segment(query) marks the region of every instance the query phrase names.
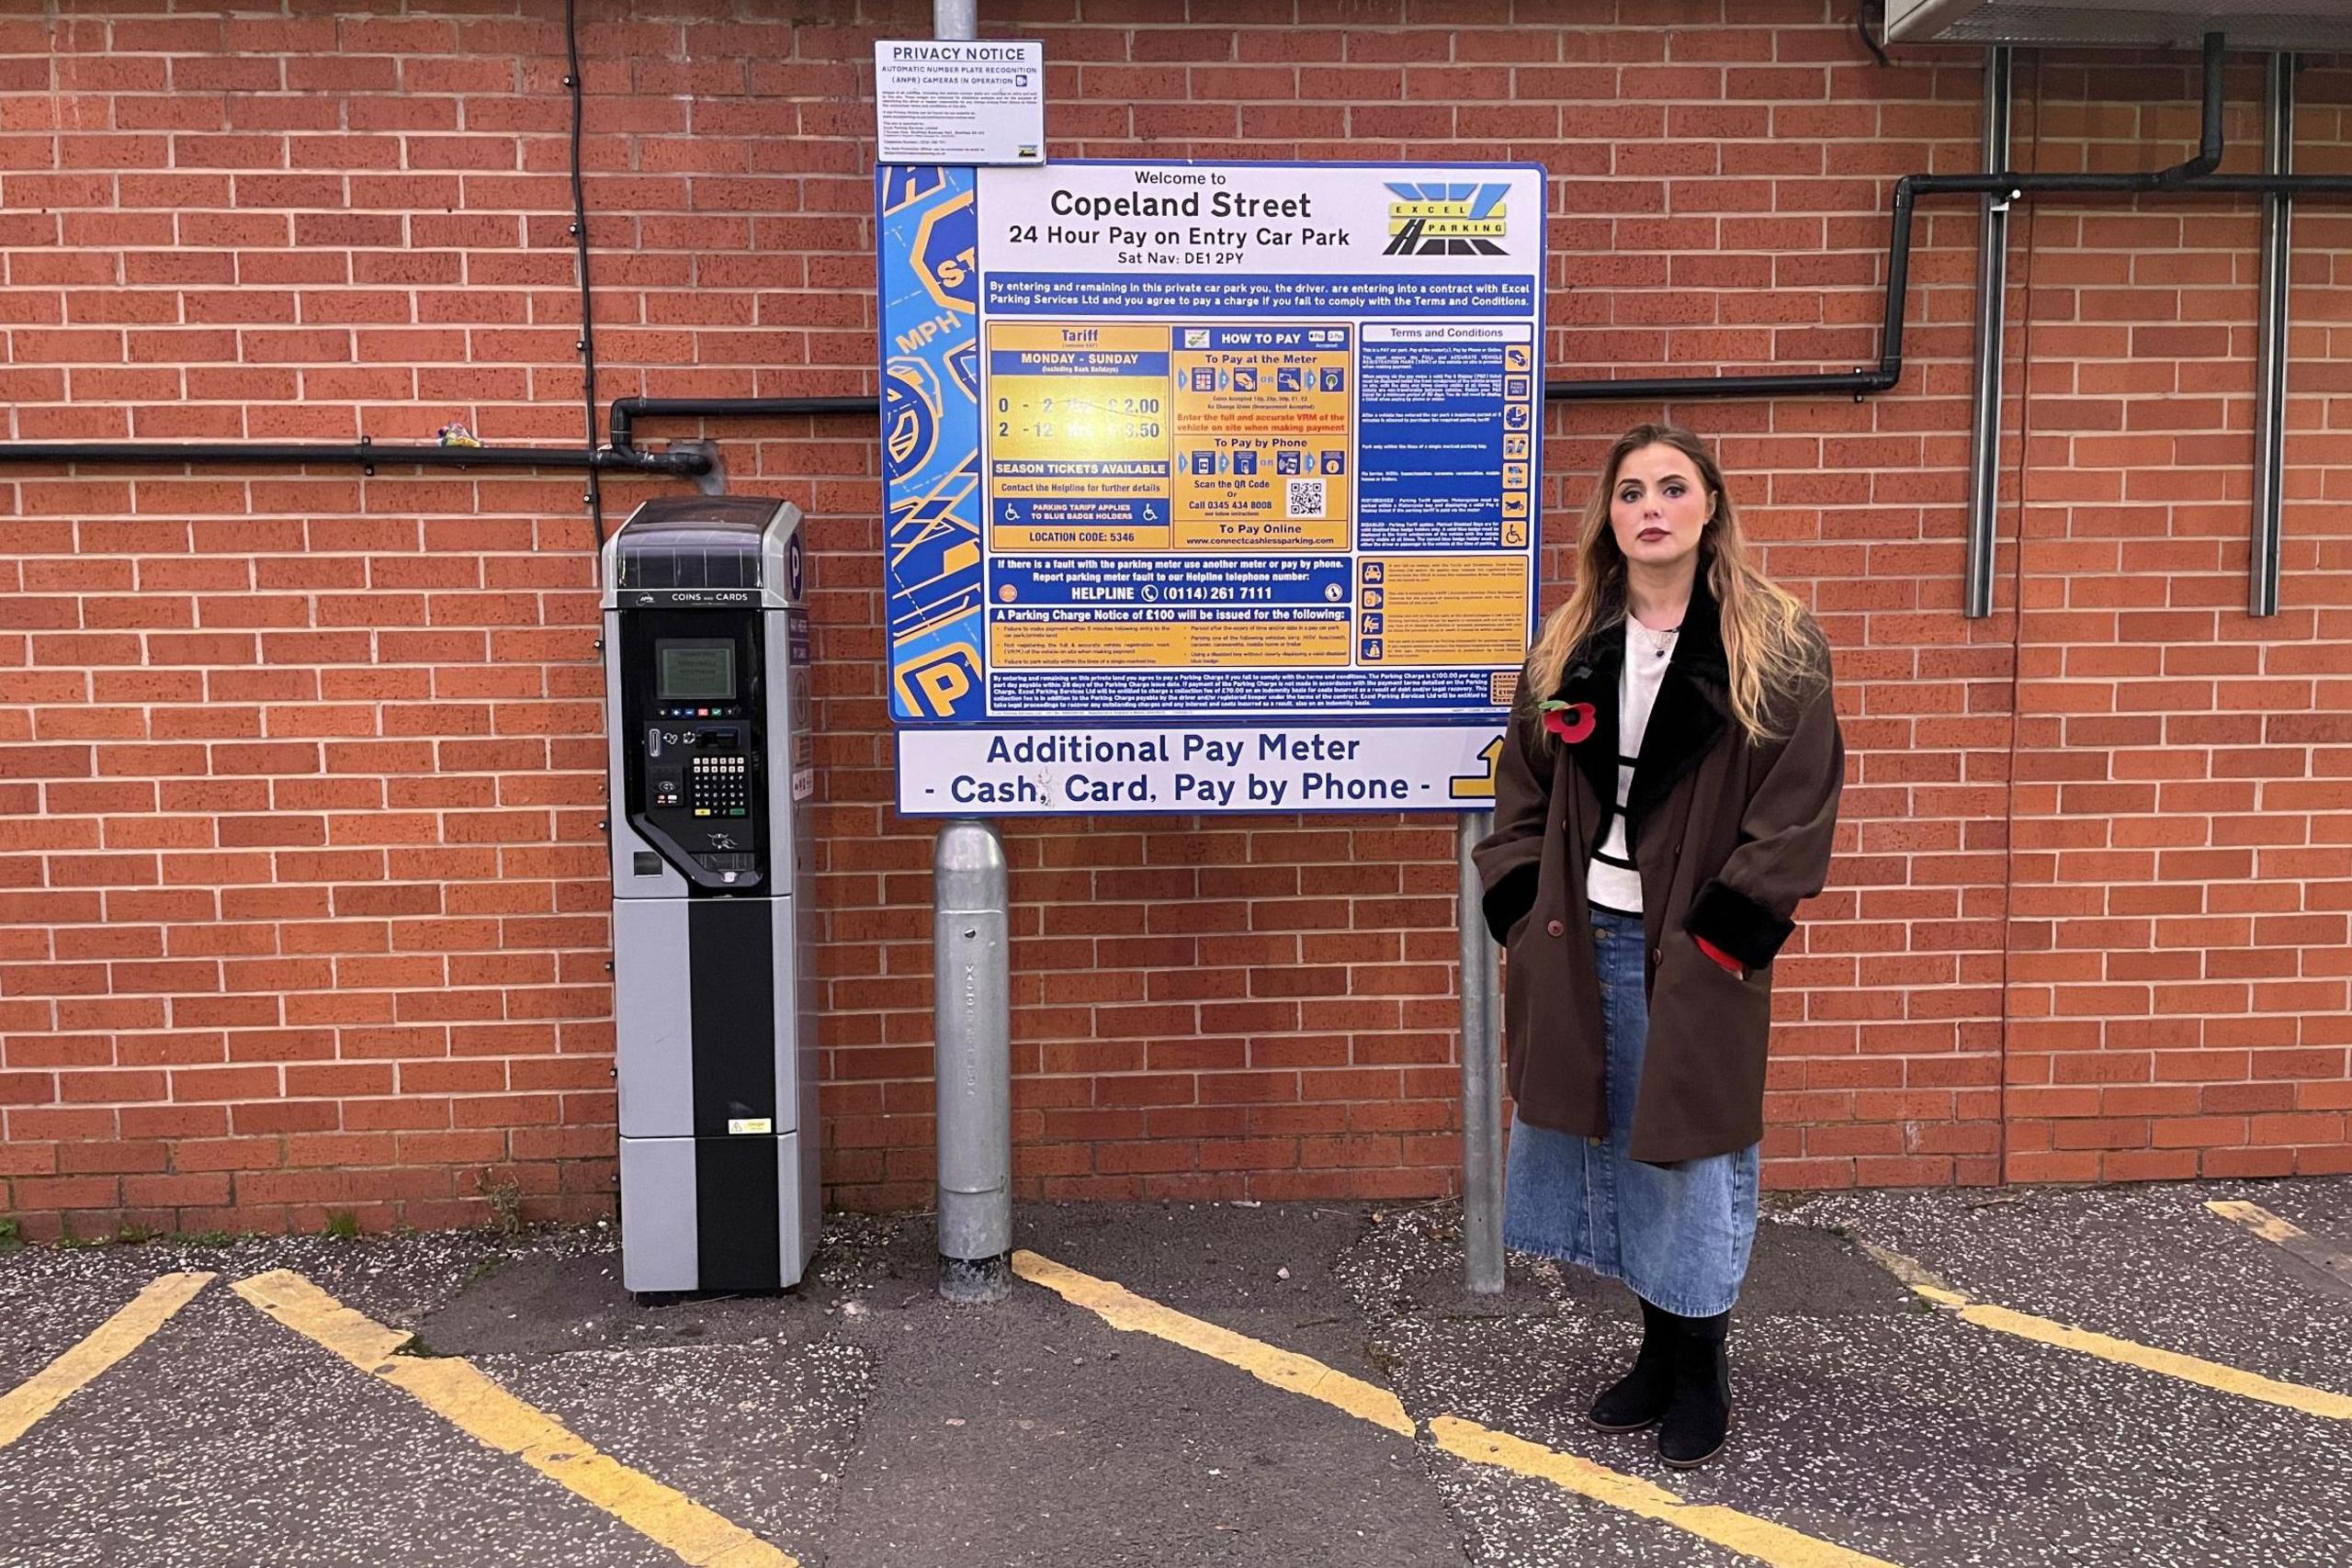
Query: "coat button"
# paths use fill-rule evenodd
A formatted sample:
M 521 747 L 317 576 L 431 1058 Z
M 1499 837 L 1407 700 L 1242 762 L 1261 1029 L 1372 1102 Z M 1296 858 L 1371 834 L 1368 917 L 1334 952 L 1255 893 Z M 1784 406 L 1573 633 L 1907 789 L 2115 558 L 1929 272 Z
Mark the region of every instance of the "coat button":
M 1662 948 L 1653 948 L 1650 956 L 1651 961 L 1654 965 L 1662 964 L 1663 954 Z
M 1564 935 L 1565 926 L 1561 920 L 1555 919 L 1548 921 L 1545 928 L 1548 935 L 1556 938 Z

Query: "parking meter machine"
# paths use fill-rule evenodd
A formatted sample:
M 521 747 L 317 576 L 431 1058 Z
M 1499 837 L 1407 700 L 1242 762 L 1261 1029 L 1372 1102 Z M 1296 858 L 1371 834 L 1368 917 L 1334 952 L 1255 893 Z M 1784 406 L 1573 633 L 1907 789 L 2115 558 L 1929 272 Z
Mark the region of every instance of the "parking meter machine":
M 777 499 L 700 496 L 659 499 L 641 505 L 606 543 L 602 558 L 624 1282 L 637 1293 L 784 1288 L 798 1281 L 818 1240 L 820 1206 L 811 876 L 805 808 L 813 790 L 801 513 Z

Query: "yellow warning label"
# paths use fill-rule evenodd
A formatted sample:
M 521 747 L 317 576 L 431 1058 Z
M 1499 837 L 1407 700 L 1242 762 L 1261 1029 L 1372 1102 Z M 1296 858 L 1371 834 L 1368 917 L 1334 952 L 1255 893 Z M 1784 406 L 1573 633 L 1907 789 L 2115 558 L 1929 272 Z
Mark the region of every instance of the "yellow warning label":
M 1170 452 L 1169 328 L 1162 326 L 1009 322 L 990 324 L 988 336 L 987 421 L 990 544 L 995 549 L 1167 548 Z
M 1526 558 L 1395 556 L 1367 558 L 1367 566 L 1378 560 L 1383 605 L 1372 626 L 1360 627 L 1360 635 L 1380 638 L 1379 663 L 1388 666 L 1446 666 L 1517 663 L 1525 653 L 1527 566 Z

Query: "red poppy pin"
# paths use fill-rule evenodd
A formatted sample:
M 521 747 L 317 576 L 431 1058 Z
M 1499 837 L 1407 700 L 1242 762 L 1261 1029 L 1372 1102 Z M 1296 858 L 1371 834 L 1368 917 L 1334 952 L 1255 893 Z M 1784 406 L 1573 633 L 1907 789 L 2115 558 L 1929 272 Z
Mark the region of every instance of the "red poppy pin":
M 1548 699 L 1540 704 L 1544 728 L 1565 743 L 1573 744 L 1582 741 L 1591 734 L 1595 726 L 1595 710 L 1592 704 L 1584 702 L 1570 703 L 1558 699 Z

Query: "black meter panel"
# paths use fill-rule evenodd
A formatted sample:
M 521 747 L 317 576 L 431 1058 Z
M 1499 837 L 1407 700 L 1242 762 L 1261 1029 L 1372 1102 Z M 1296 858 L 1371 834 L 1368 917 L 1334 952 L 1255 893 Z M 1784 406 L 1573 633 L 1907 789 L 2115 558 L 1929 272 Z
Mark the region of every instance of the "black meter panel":
M 774 498 L 677 495 L 647 502 L 606 541 L 604 567 L 616 886 L 626 896 L 727 897 L 775 892 L 793 877 L 794 694 L 805 682 L 805 658 L 793 663 L 795 628 L 805 625 L 798 511 Z
M 632 825 L 699 889 L 743 892 L 768 875 L 763 624 L 757 611 L 639 609 L 619 617 L 619 667 L 626 810 Z

